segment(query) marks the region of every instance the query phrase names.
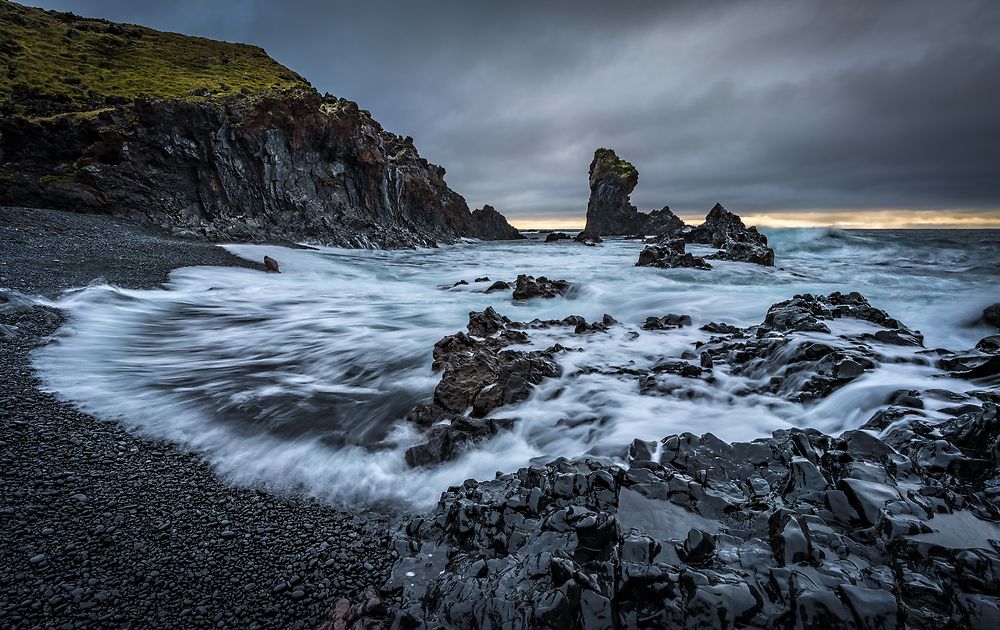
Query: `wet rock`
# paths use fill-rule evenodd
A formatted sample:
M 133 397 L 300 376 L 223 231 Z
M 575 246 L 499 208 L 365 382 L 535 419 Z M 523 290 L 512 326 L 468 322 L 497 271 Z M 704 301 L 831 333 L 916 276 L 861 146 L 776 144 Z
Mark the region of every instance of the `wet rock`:
M 504 290 L 508 290 L 511 288 L 510 284 L 504 281 L 494 281 L 485 291 L 485 293 L 492 293 L 498 291 Z
M 441 379 L 435 389 L 432 404 L 417 405 L 406 418 L 415 425 L 424 429 L 426 441 L 410 448 L 405 455 L 410 466 L 422 466 L 452 459 L 473 443 L 491 436 L 511 423 L 504 421 L 480 420 L 497 408 L 527 399 L 534 385 L 562 373 L 553 357 L 561 350 L 558 346 L 544 350 L 523 351 L 508 349 L 509 345 L 528 342 L 528 336 L 521 329 L 530 325 L 522 322 L 514 322 L 489 307 L 483 311 L 469 313 L 468 334 L 461 332 L 448 336 L 436 342 L 433 353 L 433 369 L 441 373 Z M 580 318 L 567 322 L 552 322 L 551 325 L 578 325 L 585 322 Z
M 684 241 L 677 239 L 673 239 L 659 244 L 646 246 L 640 253 L 636 266 L 647 266 L 661 268 L 689 268 L 705 270 L 711 269 L 711 265 L 702 258 L 684 252 Z
M 1000 328 L 1000 303 L 995 303 L 983 309 L 982 320 L 989 325 Z
M 518 300 L 537 298 L 552 298 L 563 295 L 570 289 L 570 283 L 564 280 L 551 280 L 544 276 L 536 278 L 532 276 L 522 274 L 517 277 L 513 293 L 513 299 Z
M 661 317 L 647 317 L 642 327 L 644 330 L 668 330 L 692 325 L 691 316 L 670 313 Z
M 562 459 L 449 489 L 431 516 L 414 518 L 396 534 L 411 552 L 393 571 L 433 560 L 422 549 L 445 558 L 420 586 L 401 581 L 396 621 L 419 625 L 453 627 L 489 619 L 515 626 L 535 625 L 539 613 L 568 627 L 673 627 L 784 626 L 895 628 L 903 621 L 914 627 L 938 626 L 962 619 L 988 620 L 997 584 L 998 549 L 986 540 L 1000 529 L 982 518 L 997 515 L 997 506 L 984 494 L 944 468 L 924 469 L 918 463 L 926 449 L 942 439 L 955 453 L 983 459 L 985 475 L 998 475 L 996 405 L 980 415 L 949 421 L 931 437 L 912 432 L 887 442 L 860 430 L 835 438 L 815 431 L 789 430 L 749 443 L 726 443 L 711 435 L 668 436 L 658 445 L 636 440 L 631 447 L 629 470 L 591 459 Z M 956 538 L 947 518 L 960 518 L 965 531 L 996 532 L 977 539 Z M 660 464 L 648 461 L 661 449 Z
M 752 263 L 767 266 L 774 266 L 774 251 L 767 246 L 767 239 L 753 227 L 747 228 L 737 215 L 727 210 L 720 204 L 716 204 L 708 213 L 703 223 L 684 234 L 684 238 L 690 243 L 706 244 L 721 250 L 707 258 Z
M 263 263 L 266 271 L 270 273 L 280 273 L 279 265 L 276 260 L 268 256 L 264 256 Z
M 594 245 L 602 243 L 603 239 L 598 235 L 589 233 L 585 231 L 582 231 L 573 238 L 575 242 L 587 245 Z
M 560 232 L 551 232 L 546 235 L 544 242 L 548 243 L 557 241 L 562 240 L 566 240 L 570 238 L 567 234 Z

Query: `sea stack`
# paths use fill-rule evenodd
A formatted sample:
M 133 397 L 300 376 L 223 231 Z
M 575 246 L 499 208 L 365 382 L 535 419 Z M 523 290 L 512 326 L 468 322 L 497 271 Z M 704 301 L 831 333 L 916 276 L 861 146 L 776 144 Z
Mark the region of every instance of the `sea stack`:
M 599 147 L 595 152 L 589 171 L 590 197 L 588 205 L 586 226 L 584 232 L 589 235 L 602 236 L 647 234 L 666 235 L 679 233 L 685 224 L 666 207 L 649 214 L 638 211 L 630 202 L 630 195 L 638 182 L 638 170 L 629 162 L 618 157 L 614 150 Z

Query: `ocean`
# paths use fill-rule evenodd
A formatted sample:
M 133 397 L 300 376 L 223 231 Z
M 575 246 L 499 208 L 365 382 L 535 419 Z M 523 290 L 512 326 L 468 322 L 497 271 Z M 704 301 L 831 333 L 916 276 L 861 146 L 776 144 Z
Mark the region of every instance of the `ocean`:
M 641 393 L 636 377 L 610 371 L 620 367 L 648 368 L 664 357 L 676 357 L 710 336 L 699 327 L 714 320 L 743 327 L 760 323 L 770 305 L 801 293 L 859 292 L 910 328 L 923 332 L 926 348 L 966 349 L 995 330 L 977 321 L 984 307 L 1000 300 L 1000 230 L 851 231 L 819 229 L 763 229 L 776 253 L 776 267 L 713 261 L 713 270 L 635 268 L 641 242 L 611 239 L 596 247 L 538 240 L 464 243 L 431 249 L 379 251 L 326 248 L 308 250 L 256 245 L 226 245 L 234 254 L 259 261 L 267 254 L 281 263 L 280 275 L 235 268 L 193 267 L 176 270 L 163 290 L 126 290 L 99 282 L 66 294 L 56 302 L 70 320 L 33 359 L 46 389 L 103 419 L 121 422 L 135 431 L 176 441 L 204 454 L 222 474 L 236 482 L 295 491 L 338 502 L 429 507 L 446 487 L 556 457 L 594 456 L 620 462 L 633 438 L 658 439 L 677 432 L 712 433 L 726 440 L 749 440 L 789 426 L 812 427 L 833 434 L 862 425 L 896 390 L 934 387 L 941 380 L 935 369 L 903 357 L 920 349 L 892 349 L 903 361 L 886 361 L 825 399 L 804 406 L 775 395 L 745 394 L 748 382 L 770 374 L 733 375 L 717 368 L 715 383 L 700 383 L 674 395 Z M 557 355 L 564 375 L 541 383 L 526 401 L 498 409 L 495 416 L 517 419 L 513 427 L 443 466 L 409 469 L 401 454 L 420 437 L 403 419 L 415 404 L 429 401 L 440 376 L 431 371 L 431 353 L 436 340 L 465 328 L 469 313 L 489 306 L 517 321 L 580 315 L 591 321 L 607 313 L 622 323 L 605 333 L 578 336 L 563 328 L 531 332 L 533 348 L 559 343 L 573 350 Z M 570 280 L 574 286 L 566 297 L 513 302 L 509 292 L 484 293 L 492 280 L 512 281 L 520 273 Z M 662 332 L 641 331 L 644 318 L 669 313 L 690 315 L 693 326 Z M 950 378 L 947 386 L 957 391 L 976 387 Z

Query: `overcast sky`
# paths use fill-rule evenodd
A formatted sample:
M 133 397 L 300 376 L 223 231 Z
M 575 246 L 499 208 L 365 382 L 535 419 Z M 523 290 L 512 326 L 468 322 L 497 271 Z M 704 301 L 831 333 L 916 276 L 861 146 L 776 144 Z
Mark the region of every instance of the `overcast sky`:
M 583 217 L 588 196 L 587 171 L 595 147 L 609 146 L 638 167 L 641 180 L 631 200 L 644 211 L 668 205 L 683 215 L 702 214 L 717 201 L 740 213 L 773 213 L 787 210 L 916 209 L 972 210 L 1000 218 L 1000 1 L 732 2 L 471 2 L 270 0 L 241 2 L 221 0 L 36 0 L 30 4 L 207 37 L 257 44 L 325 92 L 356 100 L 389 130 L 414 137 L 421 154 L 448 169 L 447 181 L 475 207 L 489 202 L 518 223 L 552 217 Z

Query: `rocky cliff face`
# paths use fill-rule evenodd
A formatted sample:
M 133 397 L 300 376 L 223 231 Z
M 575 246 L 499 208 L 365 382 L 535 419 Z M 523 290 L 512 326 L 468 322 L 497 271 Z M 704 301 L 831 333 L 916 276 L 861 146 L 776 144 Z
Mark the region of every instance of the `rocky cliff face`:
M 319 95 L 306 81 L 256 47 L 209 40 L 0 2 L 0 153 L 0 204 L 125 215 L 158 225 L 178 235 L 237 241 L 306 240 L 344 246 L 404 247 L 453 240 L 461 237 L 512 238 L 518 235 L 495 210 L 474 219 L 462 197 L 446 186 L 443 169 L 422 159 L 409 139 L 388 132 L 352 101 Z
M 352 101 L 321 96 L 310 89 L 234 96 L 212 100 L 143 99 L 96 113 L 39 119 L 13 116 L 0 120 L 0 162 L 4 176 L 0 203 L 127 215 L 168 228 L 176 234 L 218 240 L 308 240 L 349 247 L 400 247 L 431 244 L 460 237 L 509 238 L 497 228 L 504 219 L 497 213 L 486 213 L 486 220 L 474 219 L 463 198 L 444 183 L 444 169 L 421 158 L 410 139 L 390 134 Z
M 519 231 L 508 223 L 505 217 L 488 204 L 483 207 L 472 212 L 475 233 L 480 238 L 487 240 L 518 240 L 526 238 Z
M 638 182 L 638 171 L 632 164 L 622 159 L 611 149 L 599 148 L 595 152 L 589 171 L 590 193 L 585 232 L 594 236 L 649 234 L 665 235 L 678 233 L 684 226 L 683 222 L 666 207 L 649 214 L 640 212 L 630 202 L 629 197 Z

